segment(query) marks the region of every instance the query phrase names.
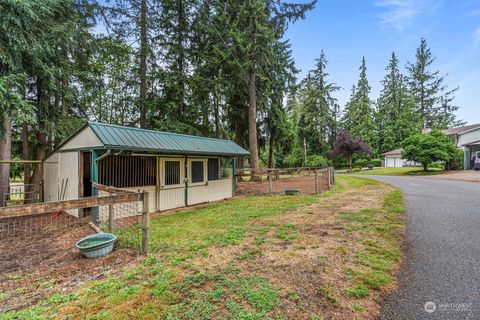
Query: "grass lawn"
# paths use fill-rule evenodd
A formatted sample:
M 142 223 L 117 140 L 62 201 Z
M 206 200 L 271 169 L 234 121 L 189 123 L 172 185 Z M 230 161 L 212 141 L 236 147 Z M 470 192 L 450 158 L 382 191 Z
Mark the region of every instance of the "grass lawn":
M 379 314 L 379 300 L 382 294 L 395 287 L 395 273 L 401 258 L 400 248 L 403 229 L 403 203 L 401 193 L 392 187 L 376 181 L 355 177 L 339 176 L 334 190 L 319 196 L 258 196 L 237 198 L 203 208 L 155 218 L 151 222 L 151 255 L 119 275 L 113 276 L 105 275 L 103 279 L 87 283 L 73 293 L 56 295 L 27 309 L 5 313 L 4 319 L 41 319 L 46 318 L 91 319 L 305 319 L 338 318 L 361 319 L 377 318 Z
M 422 168 L 418 167 L 404 167 L 400 168 L 374 168 L 373 170 L 369 170 L 354 172 L 356 174 L 364 174 L 387 175 L 408 175 L 412 176 L 423 175 L 432 175 L 441 174 L 445 172 L 441 169 L 434 168 L 428 169 L 425 173 Z

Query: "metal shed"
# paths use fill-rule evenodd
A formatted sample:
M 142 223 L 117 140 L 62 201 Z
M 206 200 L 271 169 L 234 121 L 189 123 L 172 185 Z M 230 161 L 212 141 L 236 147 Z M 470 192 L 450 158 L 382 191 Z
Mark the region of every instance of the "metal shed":
M 128 127 L 93 122 L 89 122 L 52 152 L 44 161 L 44 201 L 66 200 L 96 195 L 96 191 L 92 186 L 92 182 L 124 189 L 145 190 L 149 195 L 149 212 L 164 210 L 233 197 L 235 186 L 235 157 L 250 155 L 247 151 L 231 141 Z M 79 216 L 78 209 L 68 213 Z

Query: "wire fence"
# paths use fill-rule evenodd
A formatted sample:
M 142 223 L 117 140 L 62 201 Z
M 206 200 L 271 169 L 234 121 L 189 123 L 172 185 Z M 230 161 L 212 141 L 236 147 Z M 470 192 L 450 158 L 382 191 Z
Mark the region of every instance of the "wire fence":
M 56 293 L 67 293 L 73 291 L 84 282 L 103 277 L 127 264 L 138 256 L 141 251 L 148 252 L 148 236 L 149 214 L 145 210 L 149 196 L 144 192 L 136 192 L 110 188 L 99 185 L 95 185 L 99 195 L 92 197 L 45 203 L 40 203 L 0 208 L 0 312 L 25 307 Z M 96 233 L 98 229 L 104 232 L 112 232 L 118 238 L 113 252 L 106 256 L 94 259 L 85 259 L 75 246 L 76 242 L 85 237 Z
M 318 194 L 330 190 L 335 183 L 335 176 L 333 167 L 323 168 L 318 168 L 302 167 L 300 168 L 268 169 L 260 169 L 256 170 L 248 169 L 237 170 L 236 177 L 236 195 L 242 195 L 279 194 Z

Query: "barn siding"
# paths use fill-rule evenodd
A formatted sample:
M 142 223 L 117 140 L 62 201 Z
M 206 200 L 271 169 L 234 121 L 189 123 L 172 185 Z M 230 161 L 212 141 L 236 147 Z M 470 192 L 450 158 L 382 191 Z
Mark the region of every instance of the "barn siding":
M 205 185 L 190 187 L 188 191 L 188 204 L 192 205 L 200 203 L 215 201 L 230 198 L 232 197 L 232 179 L 223 179 L 221 180 L 208 181 L 208 185 Z
M 59 192 L 58 179 L 58 174 L 59 166 L 58 162 L 59 158 L 59 153 L 54 153 L 45 160 L 44 165 L 44 201 L 46 202 L 57 201 Z
M 58 173 L 57 188 L 59 189 L 62 185 L 62 180 L 64 181 L 64 185 L 67 184 L 64 199 L 58 199 L 63 200 L 77 199 L 79 196 L 79 155 L 77 151 L 73 151 L 69 152 L 58 153 Z M 77 217 L 79 216 L 77 209 L 67 211 L 68 213 Z
M 91 128 L 87 126 L 76 135 L 70 140 L 65 143 L 59 150 L 69 150 L 76 149 L 89 148 L 102 147 L 103 145 Z

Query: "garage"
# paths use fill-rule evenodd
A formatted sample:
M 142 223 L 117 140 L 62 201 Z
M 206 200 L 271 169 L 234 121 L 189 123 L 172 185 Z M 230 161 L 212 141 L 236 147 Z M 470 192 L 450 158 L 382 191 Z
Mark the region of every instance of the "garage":
M 401 154 L 402 150 L 401 148 L 397 149 L 381 154 L 385 157 L 384 158 L 385 167 L 393 168 L 397 168 L 405 166 L 404 165 L 405 160 L 401 158 Z

